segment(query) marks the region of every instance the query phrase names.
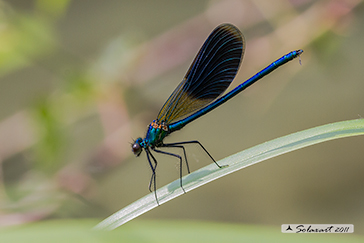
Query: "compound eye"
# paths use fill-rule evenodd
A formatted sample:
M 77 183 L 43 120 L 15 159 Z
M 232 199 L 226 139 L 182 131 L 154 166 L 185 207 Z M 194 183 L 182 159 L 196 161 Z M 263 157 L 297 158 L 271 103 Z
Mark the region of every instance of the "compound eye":
M 142 151 L 142 146 L 140 145 L 140 141 L 141 142 L 139 138 L 138 138 L 132 146 L 132 150 L 135 155 L 138 156 L 139 156 Z

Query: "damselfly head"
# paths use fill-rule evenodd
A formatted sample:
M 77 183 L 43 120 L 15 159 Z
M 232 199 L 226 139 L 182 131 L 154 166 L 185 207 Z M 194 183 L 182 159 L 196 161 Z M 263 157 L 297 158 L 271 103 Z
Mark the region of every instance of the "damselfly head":
M 141 142 L 143 141 L 142 138 L 137 138 L 133 144 L 132 145 L 132 150 L 134 154 L 138 157 L 142 151 L 142 149 Z

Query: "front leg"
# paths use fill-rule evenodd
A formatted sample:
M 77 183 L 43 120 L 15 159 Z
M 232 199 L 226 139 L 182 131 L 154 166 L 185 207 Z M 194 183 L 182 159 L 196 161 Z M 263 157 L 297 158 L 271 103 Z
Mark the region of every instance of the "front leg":
M 149 184 L 149 191 L 152 192 L 151 187 L 153 183 L 154 185 L 154 192 L 156 201 L 159 207 L 159 203 L 156 191 L 156 173 L 157 161 L 148 148 L 147 148 L 145 149 L 148 161 L 150 166 L 152 170 L 152 175 Z M 150 157 L 153 159 L 154 165 L 154 167 L 151 162 Z

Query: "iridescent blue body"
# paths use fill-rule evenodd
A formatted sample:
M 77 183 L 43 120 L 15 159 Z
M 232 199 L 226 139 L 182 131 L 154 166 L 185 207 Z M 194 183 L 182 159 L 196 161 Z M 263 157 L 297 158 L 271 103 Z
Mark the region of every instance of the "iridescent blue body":
M 171 95 L 161 109 L 156 119 L 149 125 L 145 138 L 138 138 L 131 147 L 136 156 L 139 156 L 144 148 L 149 163 L 152 170 L 152 176 L 149 185 L 150 192 L 153 183 L 156 201 L 159 204 L 156 192 L 156 173 L 157 161 L 150 150 L 178 158 L 180 162 L 180 185 L 183 191 L 182 180 L 182 156 L 157 149 L 160 147 L 176 147 L 182 149 L 186 164 L 188 173 L 190 173 L 185 150 L 183 145 L 192 143 L 197 144 L 206 152 L 219 168 L 221 167 L 198 141 L 189 141 L 167 144 L 163 143 L 164 138 L 173 132 L 182 128 L 189 123 L 219 106 L 227 101 L 254 83 L 280 66 L 292 60 L 300 55 L 304 51 L 300 50 L 293 51 L 275 61 L 261 71 L 220 98 L 219 97 L 228 87 L 233 80 L 240 66 L 245 47 L 244 37 L 236 27 L 230 24 L 223 24 L 214 29 L 201 48 L 184 78 Z
M 138 140 L 143 148 L 149 147 L 153 149 L 155 147 L 160 147 L 163 143 L 163 139 L 170 133 L 167 126 L 164 124 L 159 123 L 156 119 L 148 126 L 148 130 L 145 138 L 141 140 L 141 139 Z

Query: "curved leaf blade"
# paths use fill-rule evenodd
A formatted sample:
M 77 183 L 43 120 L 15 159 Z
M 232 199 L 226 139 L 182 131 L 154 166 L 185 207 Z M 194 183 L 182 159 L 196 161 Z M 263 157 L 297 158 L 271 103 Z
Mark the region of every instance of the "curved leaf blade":
M 186 192 L 193 190 L 209 182 L 231 173 L 265 160 L 296 150 L 319 143 L 340 138 L 362 135 L 364 135 L 364 119 L 357 119 L 346 121 L 333 123 L 301 131 L 266 142 L 230 156 L 217 162 L 221 165 L 228 165 L 227 167 L 219 168 L 213 163 L 189 174 L 183 177 L 184 188 Z M 142 214 L 158 206 L 153 193 L 151 193 L 115 213 L 98 224 L 95 229 L 111 230 L 116 228 Z M 179 185 L 179 178 L 171 183 L 157 190 L 158 199 L 160 204 L 164 203 L 183 194 L 183 192 Z

